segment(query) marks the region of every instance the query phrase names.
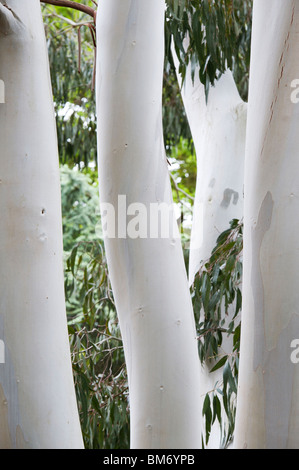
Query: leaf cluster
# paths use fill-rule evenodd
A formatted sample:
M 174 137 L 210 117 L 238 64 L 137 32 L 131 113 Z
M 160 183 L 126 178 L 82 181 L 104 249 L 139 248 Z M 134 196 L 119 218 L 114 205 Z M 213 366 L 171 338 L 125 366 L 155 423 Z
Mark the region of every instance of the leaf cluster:
M 91 241 L 99 236 L 100 230 L 100 211 L 98 186 L 97 181 L 94 181 L 93 176 L 70 168 L 66 165 L 62 165 L 60 168 L 61 192 L 62 207 L 63 211 L 62 216 L 63 233 L 64 235 L 63 242 L 65 252 L 69 252 L 73 247 L 76 242 L 87 240 Z
M 98 211 L 99 203 L 98 190 L 89 176 L 62 166 L 61 171 L 62 203 L 65 255 L 65 291 L 72 365 L 81 425 L 85 447 L 95 449 L 101 448 L 114 449 L 129 447 L 129 409 L 127 376 L 122 341 L 109 279 L 103 241 L 95 227 L 99 217 Z
M 82 13 L 65 7 L 55 7 L 48 5 L 43 8 L 43 16 L 47 41 L 50 66 L 52 91 L 56 115 L 59 157 L 62 164 L 83 166 L 87 168 L 90 162 L 96 167 L 96 151 L 97 147 L 96 134 L 95 103 L 93 85 L 93 79 L 95 63 L 95 49 L 89 25 L 90 19 Z
M 86 448 L 98 449 L 103 448 L 109 449 L 128 448 L 129 444 L 129 409 L 127 376 L 122 341 L 108 275 L 102 240 L 96 240 L 76 243 L 67 260 L 65 289 L 68 306 L 69 331 L 74 378 L 82 429 Z
M 222 369 L 222 382 L 216 383 L 213 390 L 206 394 L 203 407 L 203 414 L 205 418 L 205 443 L 208 443 L 212 426 L 217 418 L 222 428 L 222 446 L 226 446 L 232 438 L 234 430 L 235 412 L 237 389 L 241 323 L 240 316 L 242 304 L 242 295 L 240 287 L 242 276 L 243 222 L 235 219 L 230 222 L 230 227 L 218 236 L 216 245 L 212 252 L 210 259 L 205 262 L 195 280 L 192 290 L 192 298 L 197 328 L 199 357 L 202 363 L 208 365 L 210 373 Z M 225 352 L 222 347 L 224 336 L 231 339 L 231 349 Z M 222 402 L 226 417 L 222 416 Z
M 184 79 L 187 67 L 190 63 L 193 77 L 195 70 L 199 70 L 199 77 L 204 86 L 207 94 L 209 89 L 227 68 L 232 70 L 240 93 L 243 99 L 247 99 L 248 87 L 248 77 L 250 58 L 250 49 L 252 10 L 252 0 L 167 0 L 166 21 L 166 55 L 170 63 L 172 63 L 171 46 L 172 40 L 180 63 L 180 72 Z M 183 42 L 188 39 L 188 46 Z

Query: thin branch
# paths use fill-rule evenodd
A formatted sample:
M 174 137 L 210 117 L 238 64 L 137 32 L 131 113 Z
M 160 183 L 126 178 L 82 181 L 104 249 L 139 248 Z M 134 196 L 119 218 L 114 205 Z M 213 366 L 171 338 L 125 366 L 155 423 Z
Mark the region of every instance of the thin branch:
M 48 14 L 44 16 L 50 18 L 54 16 L 55 17 L 62 20 L 67 23 L 73 27 L 79 27 L 87 24 L 85 23 L 87 22 L 81 22 L 77 23 L 72 20 L 71 19 L 57 13 L 52 13 L 51 11 L 51 14 Z
M 186 196 L 187 197 L 194 202 L 195 201 L 194 197 L 193 197 L 186 192 L 178 186 L 178 185 L 172 173 L 170 171 L 170 176 L 173 181 L 175 188 L 177 193 L 180 192 Z M 180 202 L 182 202 L 181 199 Z
M 79 26 L 78 30 L 77 34 L 78 32 L 78 71 L 80 74 L 81 70 L 81 26 Z
M 94 24 L 90 23 L 76 23 L 63 17 L 56 15 L 57 16 L 73 26 L 74 27 L 78 27 L 78 50 L 79 48 L 78 57 L 78 70 L 80 74 L 81 68 L 81 27 L 86 26 L 89 28 L 91 35 L 94 47 L 94 62 L 92 82 L 91 87 L 93 92 L 95 88 L 95 81 L 96 59 L 96 10 L 92 8 L 82 4 L 75 2 L 71 0 L 40 0 L 40 2 L 57 6 L 61 6 L 75 9 L 91 16 L 94 20 Z M 94 4 L 97 5 L 97 3 L 93 1 Z
M 41 3 L 51 4 L 52 5 L 66 7 L 74 9 L 82 12 L 91 16 L 94 20 L 95 22 L 96 16 L 96 10 L 92 8 L 82 4 L 75 2 L 71 0 L 40 0 Z

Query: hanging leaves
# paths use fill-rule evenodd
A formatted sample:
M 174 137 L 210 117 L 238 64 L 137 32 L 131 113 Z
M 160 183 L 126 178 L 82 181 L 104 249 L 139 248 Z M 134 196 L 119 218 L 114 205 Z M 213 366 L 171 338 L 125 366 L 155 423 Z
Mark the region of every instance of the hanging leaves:
M 248 91 L 248 77 L 250 57 L 250 46 L 252 11 L 252 0 L 167 0 L 166 21 L 166 50 L 168 61 L 172 63 L 170 42 L 173 41 L 180 63 L 180 71 L 184 79 L 186 67 L 190 62 L 195 70 L 195 64 L 199 65 L 199 77 L 208 93 L 209 86 L 213 84 L 228 67 L 232 70 L 242 98 L 246 100 Z M 188 47 L 184 47 L 183 40 L 188 37 Z
M 230 228 L 222 232 L 219 236 L 215 247 L 212 252 L 210 259 L 205 262 L 192 287 L 192 296 L 197 328 L 199 357 L 202 363 L 208 365 L 211 373 L 222 369 L 222 382 L 215 384 L 214 389 L 205 396 L 203 411 L 205 426 L 205 444 L 208 444 L 212 426 L 217 418 L 222 432 L 222 447 L 227 446 L 232 438 L 234 430 L 239 358 L 241 322 L 239 316 L 241 310 L 242 298 L 240 286 L 242 278 L 243 222 L 235 219 L 230 222 Z M 232 339 L 232 351 L 224 354 L 221 348 L 224 334 Z M 230 308 L 233 313 L 228 321 L 228 312 Z M 226 416 L 222 416 L 221 402 Z

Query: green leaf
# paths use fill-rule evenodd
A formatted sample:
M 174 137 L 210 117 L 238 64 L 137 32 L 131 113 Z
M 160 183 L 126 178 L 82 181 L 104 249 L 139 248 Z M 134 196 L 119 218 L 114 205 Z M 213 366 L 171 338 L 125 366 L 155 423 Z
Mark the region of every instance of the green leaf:
M 223 367 L 227 360 L 228 356 L 226 355 L 222 357 L 217 363 L 210 371 L 211 373 L 214 372 L 222 367 Z
M 215 396 L 214 394 L 213 401 L 213 416 L 212 423 L 214 423 L 217 416 L 217 418 L 219 423 L 221 424 L 221 404 L 219 399 L 216 394 Z
M 234 393 L 237 393 L 237 390 L 234 378 L 232 374 L 232 373 L 229 361 L 227 361 L 224 367 L 223 372 L 223 379 L 224 387 L 225 391 L 227 389 L 227 385 L 229 385 L 231 389 Z
M 202 410 L 203 415 L 205 418 L 206 439 L 206 443 L 208 443 L 209 438 L 211 430 L 212 422 L 212 415 L 211 404 L 209 394 L 206 394 L 203 406 L 203 412 Z

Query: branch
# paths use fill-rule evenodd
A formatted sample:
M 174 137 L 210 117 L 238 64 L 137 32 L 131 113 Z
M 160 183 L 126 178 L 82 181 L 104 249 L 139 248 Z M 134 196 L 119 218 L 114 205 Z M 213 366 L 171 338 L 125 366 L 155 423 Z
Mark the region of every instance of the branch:
M 172 173 L 170 172 L 169 172 L 172 179 L 177 193 L 180 192 L 183 194 L 187 197 L 194 202 L 195 200 L 195 198 L 190 195 L 182 189 L 180 188 L 179 187 Z M 179 197 L 179 195 L 178 194 L 178 199 L 182 202 Z
M 4 3 L 0 0 L 0 35 L 6 35 L 13 34 L 17 29 L 24 26 L 22 22 L 19 17 L 15 14 L 13 10 Z
M 40 0 L 40 2 L 57 6 L 61 6 L 74 9 L 82 12 L 91 16 L 94 20 L 95 22 L 96 16 L 96 10 L 92 8 L 82 4 L 76 2 L 71 0 Z

